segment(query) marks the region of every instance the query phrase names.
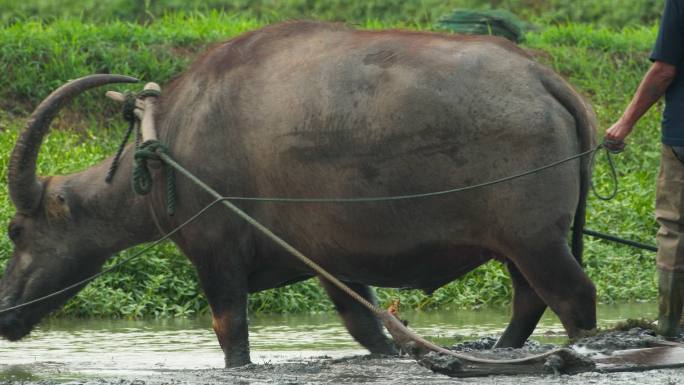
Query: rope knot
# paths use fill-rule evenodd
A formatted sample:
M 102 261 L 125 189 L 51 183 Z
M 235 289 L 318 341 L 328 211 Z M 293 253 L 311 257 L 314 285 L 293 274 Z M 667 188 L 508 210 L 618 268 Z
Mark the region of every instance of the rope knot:
M 141 144 L 137 149 L 134 155 L 133 179 L 132 183 L 134 191 L 140 195 L 146 195 L 151 192 L 153 185 L 153 179 L 147 165 L 147 160 L 162 160 L 160 154 L 170 155 L 167 147 L 157 140 L 150 140 Z M 175 187 L 175 174 L 172 168 L 166 166 L 166 194 L 167 212 L 171 217 L 175 212 L 175 202 L 176 198 Z
M 126 91 L 124 94 L 124 98 L 125 98 L 123 107 L 122 112 L 124 120 L 130 123 L 134 122 L 136 118 L 134 111 L 136 107 L 136 100 L 137 98 L 135 94 L 130 91 Z

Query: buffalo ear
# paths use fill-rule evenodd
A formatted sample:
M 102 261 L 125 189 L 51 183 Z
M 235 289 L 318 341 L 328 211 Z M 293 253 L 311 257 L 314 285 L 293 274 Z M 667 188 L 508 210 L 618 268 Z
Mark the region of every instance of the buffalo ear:
M 61 220 L 70 219 L 71 217 L 70 209 L 65 194 L 58 192 L 50 192 L 46 194 L 44 203 L 45 211 L 46 218 L 51 221 L 56 220 Z

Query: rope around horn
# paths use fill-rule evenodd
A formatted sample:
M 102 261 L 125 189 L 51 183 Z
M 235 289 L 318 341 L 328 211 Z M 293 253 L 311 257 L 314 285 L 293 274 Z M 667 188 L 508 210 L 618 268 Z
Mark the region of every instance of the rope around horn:
M 120 144 L 110 166 L 105 181 L 110 184 L 119 166 L 121 156 L 129 139 L 132 132 L 138 128 L 137 124 L 139 121 L 135 113 L 137 99 L 144 98 L 150 96 L 158 97 L 161 95 L 160 91 L 152 89 L 145 89 L 137 93 L 129 91 L 124 92 L 124 105 L 122 111 L 123 118 L 129 124 L 123 139 Z M 139 150 L 140 144 L 139 140 L 140 136 L 140 132 L 136 132 L 136 137 L 135 148 Z

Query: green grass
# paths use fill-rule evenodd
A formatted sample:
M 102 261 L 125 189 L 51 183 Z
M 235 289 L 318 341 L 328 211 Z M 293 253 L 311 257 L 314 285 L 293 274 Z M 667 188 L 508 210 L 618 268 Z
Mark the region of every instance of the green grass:
M 0 178 L 6 180 L 7 159 L 17 133 L 32 108 L 53 89 L 68 79 L 99 71 L 118 72 L 164 83 L 187 66 L 191 59 L 210 44 L 262 26 L 266 21 L 214 12 L 157 16 L 145 25 L 120 21 L 96 24 L 78 19 L 59 19 L 49 23 L 27 20 L 0 26 L 0 65 L 6 72 L 0 80 Z M 618 117 L 648 66 L 647 55 L 656 34 L 656 27 L 632 27 L 620 30 L 570 23 L 541 29 L 528 35 L 527 47 L 541 52 L 539 59 L 559 71 L 591 100 L 597 112 L 602 130 Z M 206 302 L 198 287 L 192 267 L 173 245 L 169 244 L 91 284 L 64 308 L 60 314 L 85 316 L 158 317 L 194 315 L 208 311 Z M 659 153 L 659 112 L 657 107 L 645 117 L 630 140 L 628 151 L 617 157 L 621 192 L 611 203 L 590 199 L 588 221 L 590 228 L 653 244 L 656 227 L 653 218 L 654 185 Z M 44 175 L 72 172 L 88 166 L 113 153 L 124 127 L 115 108 L 99 94 L 92 92 L 75 102 L 57 123 L 41 151 L 38 171 Z M 655 299 L 653 255 L 587 238 L 585 254 L 586 270 L 597 285 L 600 302 L 604 303 Z M 378 289 L 382 304 L 399 297 L 405 306 L 418 309 L 476 308 L 485 305 L 509 303 L 512 292 L 505 268 L 493 262 L 442 288 L 429 297 L 420 292 Z M 249 297 L 252 311 L 271 312 L 326 311 L 333 308 L 323 291 L 314 280 L 283 288 L 265 291 Z M 430 27 L 422 21 L 381 21 L 376 18 L 361 24 L 367 28 L 386 28 L 400 26 L 422 29 Z M 4 183 L 0 187 L 0 223 L 6 223 L 13 212 Z M 608 190 L 605 164 L 600 158 L 594 178 L 601 192 Z M 11 246 L 4 235 L 0 240 L 0 260 L 11 255 Z
M 6 24 L 34 19 L 49 21 L 66 17 L 75 17 L 94 22 L 121 20 L 146 23 L 158 19 L 168 13 L 218 10 L 230 14 L 270 22 L 279 20 L 309 18 L 359 23 L 363 24 L 368 20 L 377 20 L 391 24 L 406 22 L 432 23 L 456 8 L 490 9 L 495 8 L 507 9 L 529 20 L 538 20 L 545 23 L 560 23 L 571 22 L 592 23 L 620 28 L 653 23 L 659 16 L 664 3 L 660 0 L 423 0 L 372 0 L 360 1 L 338 0 L 143 0 L 138 1 L 124 0 L 101 1 L 95 0 L 0 0 L 0 23 Z

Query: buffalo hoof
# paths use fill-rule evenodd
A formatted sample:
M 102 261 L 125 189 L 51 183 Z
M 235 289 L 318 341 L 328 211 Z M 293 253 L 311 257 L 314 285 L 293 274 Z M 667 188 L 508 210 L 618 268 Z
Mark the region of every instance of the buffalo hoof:
M 239 367 L 251 364 L 251 360 L 248 356 L 246 357 L 232 357 L 230 358 L 226 357 L 225 360 L 225 368 L 232 368 Z

